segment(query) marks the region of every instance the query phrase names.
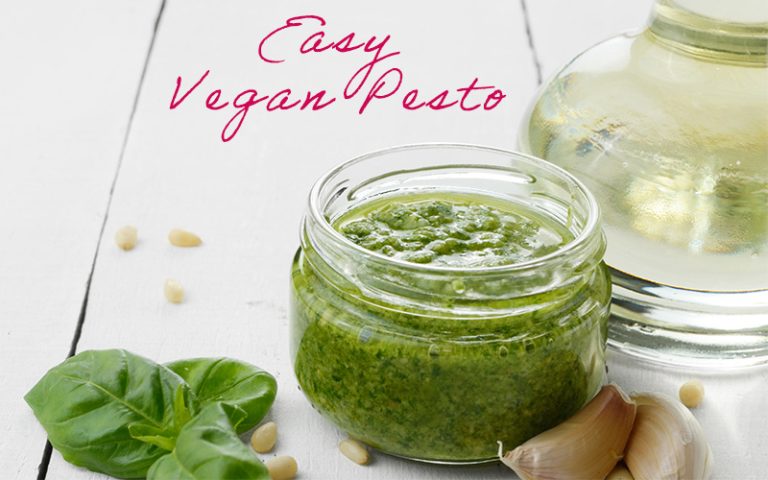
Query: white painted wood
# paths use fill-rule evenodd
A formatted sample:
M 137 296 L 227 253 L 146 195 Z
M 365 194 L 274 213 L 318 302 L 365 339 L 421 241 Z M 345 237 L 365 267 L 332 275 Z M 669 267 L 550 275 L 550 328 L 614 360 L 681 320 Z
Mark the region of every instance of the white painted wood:
M 542 69 L 544 81 L 559 70 L 574 57 L 594 44 L 623 32 L 642 28 L 647 23 L 654 0 L 636 0 L 626 1 L 604 0 L 574 1 L 554 0 L 526 0 L 534 43 Z
M 460 3 L 396 1 L 382 4 L 330 2 L 322 4 L 239 1 L 217 2 L 171 0 L 166 6 L 116 190 L 94 278 L 80 349 L 122 347 L 161 361 L 193 356 L 230 355 L 256 364 L 277 375 L 280 391 L 271 415 L 281 430 L 276 453 L 296 456 L 303 479 L 484 478 L 510 478 L 509 470 L 498 465 L 472 468 L 429 467 L 380 455 L 370 467 L 360 467 L 340 455 L 335 445 L 343 436 L 313 410 L 298 390 L 290 366 L 286 312 L 289 265 L 298 243 L 298 228 L 309 187 L 318 176 L 341 161 L 367 151 L 395 144 L 426 141 L 476 142 L 512 148 L 519 114 L 536 86 L 518 3 L 499 0 L 485 3 L 482 10 Z M 292 53 L 284 64 L 270 65 L 259 62 L 255 51 L 262 35 L 282 24 L 288 16 L 307 13 L 325 16 L 332 39 L 353 31 L 363 35 L 392 34 L 391 45 L 399 50 L 406 81 L 427 91 L 464 86 L 474 77 L 502 86 L 510 94 L 501 108 L 490 112 L 407 112 L 390 103 L 382 103 L 360 118 L 353 103 L 318 112 L 268 113 L 254 107 L 236 139 L 224 145 L 218 134 L 231 112 L 208 113 L 203 107 L 205 96 L 215 85 L 224 88 L 227 96 L 248 87 L 274 92 L 288 86 L 298 91 L 320 87 L 338 90 L 355 69 L 366 61 L 358 54 L 332 54 L 301 58 Z M 175 111 L 167 109 L 177 76 L 182 73 L 185 84 L 208 67 L 212 71 L 204 86 Z M 179 226 L 200 234 L 205 244 L 195 249 L 175 249 L 165 240 L 169 229 Z M 140 245 L 129 253 L 118 250 L 109 237 L 126 222 L 139 228 Z M 69 465 L 54 452 L 48 479 L 104 478 Z M 168 276 L 182 281 L 188 296 L 182 305 L 168 305 L 163 296 L 163 281 Z M 288 53 L 286 44 L 273 52 Z
M 302 479 L 513 478 L 501 465 L 461 468 L 422 465 L 377 454 L 372 466 L 358 467 L 339 454 L 335 446 L 343 435 L 311 409 L 298 390 L 287 358 L 287 275 L 307 192 L 315 178 L 338 162 L 365 151 L 396 144 L 423 141 L 462 141 L 514 147 L 517 123 L 536 86 L 518 2 L 495 0 L 479 7 L 434 1 L 355 5 L 345 2 L 292 2 L 169 0 L 131 135 L 98 260 L 80 349 L 123 347 L 162 361 L 198 355 L 228 355 L 255 363 L 277 375 L 280 391 L 270 417 L 281 426 L 276 454 L 291 454 L 298 458 Z M 128 114 L 159 2 L 155 1 L 120 5 L 81 0 L 67 3 L 14 2 L 0 7 L 0 54 L 7 72 L 30 72 L 0 77 L 0 300 L 0 350 L 3 361 L 0 398 L 0 470 L 13 478 L 33 478 L 45 437 L 20 397 L 45 370 L 65 357 L 74 328 Z M 398 61 L 408 82 L 425 90 L 461 87 L 474 77 L 504 86 L 509 95 L 503 107 L 490 113 L 405 112 L 391 103 L 382 103 L 360 118 L 351 103 L 318 112 L 267 113 L 255 106 L 235 140 L 224 145 L 217 136 L 231 111 L 207 112 L 201 105 L 210 89 L 221 86 L 227 96 L 248 87 L 274 92 L 282 88 L 338 88 L 361 62 L 361 55 L 328 53 L 299 59 L 294 53 L 281 65 L 262 65 L 255 56 L 259 38 L 289 16 L 306 13 L 324 15 L 332 39 L 353 30 L 361 34 L 392 34 L 391 46 L 403 52 Z M 629 389 L 675 392 L 678 384 L 689 377 L 703 377 L 707 393 L 704 405 L 696 411 L 715 450 L 716 479 L 758 479 L 768 468 L 768 372 L 764 369 L 721 375 L 657 368 L 612 354 L 610 378 Z M 633 2 L 528 0 L 534 36 L 546 73 L 610 33 L 643 23 L 651 1 Z M 178 110 L 167 110 L 177 75 L 183 75 L 185 84 L 208 67 L 213 72 Z M 171 248 L 166 239 L 168 230 L 178 225 L 201 234 L 205 245 L 196 249 Z M 48 479 L 107 478 L 69 465 L 54 451 Z M 133 252 L 121 252 L 111 241 L 115 230 L 126 223 L 138 225 L 140 242 Z M 179 306 L 166 303 L 161 285 L 166 277 L 178 278 L 187 288 L 187 300 Z M 31 95 L 53 77 L 58 79 L 55 100 Z
M 0 58 L 3 67 L 0 82 L 0 357 L 0 477 L 35 479 L 45 443 L 45 434 L 21 398 L 46 370 L 66 357 L 78 318 L 110 188 L 159 4 L 158 0 L 110 3 L 91 0 L 53 1 L 0 2 Z

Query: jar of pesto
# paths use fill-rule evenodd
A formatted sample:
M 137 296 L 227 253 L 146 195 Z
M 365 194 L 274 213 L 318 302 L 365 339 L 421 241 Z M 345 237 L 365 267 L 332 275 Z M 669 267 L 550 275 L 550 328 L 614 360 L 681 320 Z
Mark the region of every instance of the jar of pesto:
M 596 202 L 580 182 L 561 169 L 539 159 L 501 150 L 466 145 L 433 144 L 398 147 L 356 158 L 328 173 L 313 186 L 301 232 L 301 245 L 291 267 L 291 350 L 297 382 L 314 407 L 351 436 L 392 455 L 443 463 L 473 463 L 495 459 L 499 440 L 507 450 L 568 418 L 596 393 L 604 378 L 605 350 L 610 284 L 602 259 L 605 248 Z

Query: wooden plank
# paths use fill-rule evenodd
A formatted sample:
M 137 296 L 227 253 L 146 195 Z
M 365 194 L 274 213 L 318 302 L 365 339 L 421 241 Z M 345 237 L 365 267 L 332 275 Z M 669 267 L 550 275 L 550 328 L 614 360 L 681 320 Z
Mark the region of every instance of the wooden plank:
M 623 32 L 642 28 L 647 23 L 654 0 L 617 1 L 607 0 L 573 1 L 551 0 L 525 0 L 533 40 L 544 80 L 554 74 L 575 56 L 598 42 Z
M 159 4 L 157 0 L 138 2 L 101 2 L 94 0 L 40 1 L 4 2 L 0 5 L 0 56 L 3 62 L 0 84 L 0 285 L 0 350 L 3 360 L 0 397 L 0 468 L 3 478 L 35 478 L 47 437 L 21 398 L 45 371 L 66 357 L 76 327 L 115 169 L 117 164 Z
M 281 426 L 277 454 L 292 454 L 298 459 L 302 479 L 509 478 L 511 472 L 498 465 L 470 468 L 429 467 L 380 455 L 370 468 L 359 467 L 342 457 L 335 446 L 343 435 L 319 416 L 298 391 L 288 356 L 287 295 L 289 264 L 298 244 L 298 228 L 310 186 L 318 176 L 341 161 L 364 152 L 396 144 L 427 141 L 472 142 L 514 147 L 517 121 L 536 85 L 518 2 L 487 1 L 482 8 L 436 1 L 351 4 L 339 1 L 302 5 L 246 1 L 212 2 L 189 0 L 168 2 L 162 20 L 113 201 L 95 273 L 80 349 L 122 347 L 161 361 L 194 356 L 229 355 L 258 365 L 276 374 L 280 389 L 271 417 Z M 357 112 L 360 103 L 349 102 L 315 112 L 266 112 L 261 108 L 252 108 L 235 140 L 223 144 L 218 135 L 232 111 L 207 112 L 202 103 L 212 88 L 221 87 L 227 99 L 247 87 L 270 93 L 289 86 L 296 91 L 321 88 L 338 90 L 366 57 L 352 54 L 295 55 L 300 38 L 274 46 L 273 54 L 285 54 L 285 63 L 271 65 L 259 61 L 256 52 L 261 37 L 295 14 L 320 14 L 327 20 L 328 38 L 338 39 L 352 30 L 363 36 L 392 34 L 391 45 L 402 52 L 399 63 L 409 83 L 429 93 L 466 85 L 473 77 L 502 86 L 509 95 L 502 107 L 488 112 L 407 112 L 394 103 L 379 102 L 361 117 Z M 193 92 L 176 111 L 168 108 L 178 74 L 186 86 L 206 69 L 212 70 L 199 92 Z M 205 243 L 198 249 L 171 248 L 166 239 L 168 230 L 179 225 L 201 234 Z M 137 224 L 141 244 L 128 254 L 115 248 L 110 237 L 121 224 Z M 68 465 L 54 452 L 49 479 L 104 478 Z M 166 277 L 178 278 L 185 286 L 189 297 L 180 306 L 166 303 L 161 288 Z

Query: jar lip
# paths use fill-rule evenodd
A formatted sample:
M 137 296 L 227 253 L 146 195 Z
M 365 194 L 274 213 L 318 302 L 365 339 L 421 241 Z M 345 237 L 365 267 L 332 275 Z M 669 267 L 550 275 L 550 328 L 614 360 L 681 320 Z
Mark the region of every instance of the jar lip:
M 516 272 L 537 268 L 555 262 L 565 255 L 582 249 L 589 245 L 594 238 L 604 239 L 599 224 L 600 211 L 596 199 L 581 181 L 562 168 L 550 162 L 527 154 L 495 147 L 466 143 L 424 142 L 425 143 L 404 144 L 368 152 L 353 158 L 340 164 L 319 178 L 312 186 L 309 196 L 309 214 L 326 234 L 339 241 L 345 246 L 365 257 L 400 268 L 411 269 L 438 274 L 479 273 L 493 273 Z M 433 149 L 431 148 L 460 149 L 473 150 L 501 154 L 520 159 L 544 169 L 557 176 L 564 178 L 575 187 L 578 192 L 584 196 L 588 205 L 588 218 L 582 230 L 569 241 L 555 250 L 543 256 L 511 264 L 484 267 L 447 266 L 443 265 L 419 264 L 387 256 L 378 252 L 372 251 L 354 243 L 335 229 L 326 218 L 320 204 L 320 194 L 323 188 L 335 177 L 346 169 L 363 161 L 390 153 L 406 150 Z M 499 166 L 487 165 L 497 170 Z M 446 163 L 446 167 L 454 165 Z M 481 163 L 476 167 L 484 167 Z

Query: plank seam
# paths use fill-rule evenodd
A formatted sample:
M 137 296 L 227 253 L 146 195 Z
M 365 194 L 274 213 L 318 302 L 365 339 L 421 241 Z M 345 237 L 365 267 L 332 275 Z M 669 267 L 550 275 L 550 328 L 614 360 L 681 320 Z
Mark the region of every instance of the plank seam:
M 119 175 L 140 97 L 146 74 L 165 7 L 166 0 L 161 0 L 160 6 L 153 25 L 153 30 L 136 90 L 120 152 L 108 195 L 107 202 L 91 266 L 87 280 L 83 300 L 67 358 L 74 356 L 77 351 L 78 344 L 81 337 L 86 314 L 92 281 L 110 209 L 115 189 Z M 41 461 L 38 467 L 38 473 L 37 480 L 46 480 L 52 454 L 52 445 L 47 440 Z
M 541 64 L 535 44 L 532 31 L 531 24 L 527 7 L 526 0 L 520 0 L 520 3 L 524 20 L 526 34 L 528 41 L 528 45 L 531 52 L 533 64 L 536 72 L 537 84 L 542 85 L 542 71 Z

